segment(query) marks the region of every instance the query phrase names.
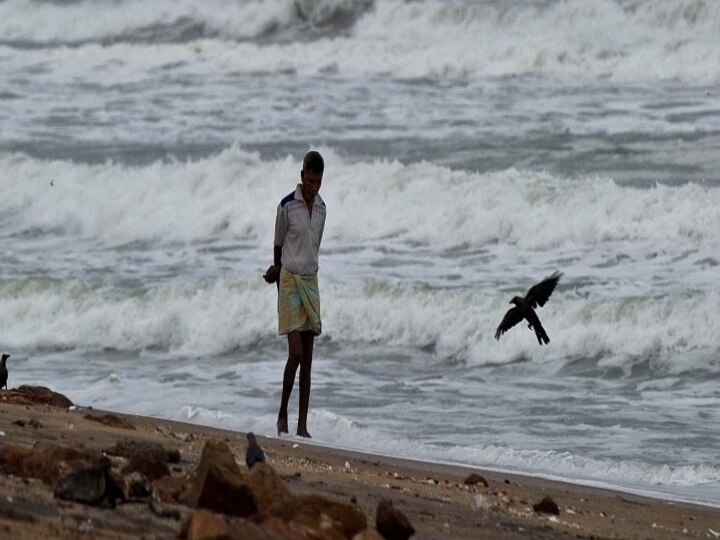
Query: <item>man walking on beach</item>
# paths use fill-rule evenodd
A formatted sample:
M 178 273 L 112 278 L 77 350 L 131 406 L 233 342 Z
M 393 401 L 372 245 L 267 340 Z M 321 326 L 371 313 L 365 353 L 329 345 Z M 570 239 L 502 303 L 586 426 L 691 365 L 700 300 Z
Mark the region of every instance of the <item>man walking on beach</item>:
M 323 233 L 326 214 L 325 204 L 319 195 L 324 169 L 323 157 L 317 151 L 310 151 L 304 156 L 300 182 L 294 191 L 282 199 L 277 210 L 274 244 L 274 264 L 268 268 L 264 278 L 267 283 L 278 283 L 278 299 L 279 333 L 287 336 L 288 348 L 288 358 L 284 371 L 281 401 L 277 424 L 278 434 L 288 432 L 288 404 L 298 367 L 300 371 L 299 413 L 297 435 L 310 438 L 306 425 L 310 397 L 312 356 L 315 336 L 321 334 L 320 301 L 317 275 L 319 249 Z

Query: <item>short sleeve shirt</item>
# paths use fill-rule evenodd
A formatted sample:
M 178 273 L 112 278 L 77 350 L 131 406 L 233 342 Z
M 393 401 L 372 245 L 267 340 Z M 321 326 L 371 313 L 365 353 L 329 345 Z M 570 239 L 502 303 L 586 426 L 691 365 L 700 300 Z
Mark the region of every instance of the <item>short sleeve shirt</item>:
M 284 268 L 293 273 L 303 275 L 316 275 L 319 267 L 318 262 L 319 249 L 324 229 L 326 214 L 326 205 L 318 193 L 315 198 L 313 205 L 312 216 L 308 210 L 301 191 L 301 184 L 298 184 L 295 191 L 283 198 L 277 209 L 274 244 L 283 248 L 281 261 Z

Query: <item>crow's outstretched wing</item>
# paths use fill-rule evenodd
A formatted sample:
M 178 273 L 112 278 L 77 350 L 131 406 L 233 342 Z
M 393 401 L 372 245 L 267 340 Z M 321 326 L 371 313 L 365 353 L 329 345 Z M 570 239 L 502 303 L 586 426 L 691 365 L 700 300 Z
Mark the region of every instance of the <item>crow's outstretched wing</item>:
M 534 308 L 539 306 L 542 307 L 548 300 L 563 274 L 557 271 L 529 289 L 526 298 L 529 304 Z
M 524 317 L 520 308 L 514 307 L 507 311 L 496 331 L 495 338 L 499 340 L 500 336 L 508 330 L 523 320 Z

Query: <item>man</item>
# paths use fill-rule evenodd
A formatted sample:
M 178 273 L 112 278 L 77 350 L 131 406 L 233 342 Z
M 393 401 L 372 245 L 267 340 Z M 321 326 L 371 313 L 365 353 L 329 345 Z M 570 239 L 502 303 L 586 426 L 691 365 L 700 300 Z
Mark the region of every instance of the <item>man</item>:
M 264 278 L 267 283 L 278 283 L 279 334 L 287 336 L 288 357 L 284 371 L 281 401 L 277 424 L 278 434 L 288 433 L 288 404 L 298 367 L 300 371 L 299 413 L 297 435 L 310 438 L 307 428 L 307 416 L 310 396 L 312 356 L 315 336 L 321 334 L 320 301 L 317 276 L 319 249 L 323 233 L 326 214 L 325 204 L 318 193 L 321 186 L 324 169 L 323 157 L 317 151 L 310 151 L 304 156 L 300 184 L 280 202 L 277 211 L 274 244 L 274 264 L 268 268 Z

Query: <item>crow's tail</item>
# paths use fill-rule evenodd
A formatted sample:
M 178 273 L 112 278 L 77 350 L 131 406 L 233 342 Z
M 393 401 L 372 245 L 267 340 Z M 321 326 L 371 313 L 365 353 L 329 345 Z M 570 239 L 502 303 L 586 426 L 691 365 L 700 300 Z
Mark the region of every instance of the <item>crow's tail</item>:
M 533 326 L 537 338 L 540 345 L 549 344 L 550 340 L 546 332 L 538 320 Z

